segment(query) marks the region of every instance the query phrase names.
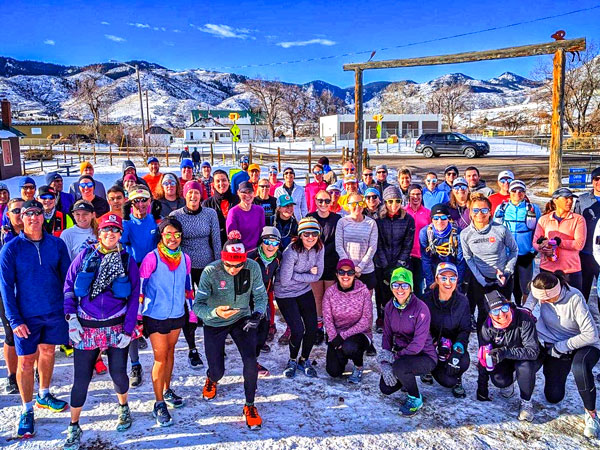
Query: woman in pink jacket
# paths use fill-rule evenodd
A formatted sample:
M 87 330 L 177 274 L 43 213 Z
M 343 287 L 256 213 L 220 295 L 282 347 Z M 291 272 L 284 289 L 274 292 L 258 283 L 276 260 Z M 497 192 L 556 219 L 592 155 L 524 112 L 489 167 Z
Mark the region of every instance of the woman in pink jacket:
M 322 164 L 315 164 L 312 171 L 314 179 L 314 182 L 308 183 L 305 187 L 305 193 L 308 211 L 309 213 L 317 211 L 317 204 L 315 200 L 316 194 L 321 191 L 326 189 L 328 185 L 323 179 L 324 175 L 324 170 Z
M 533 247 L 541 253 L 540 270 L 548 272 L 563 271 L 566 275 L 568 284 L 581 291 L 582 287 L 582 277 L 579 251 L 584 248 L 586 237 L 586 222 L 582 215 L 571 212 L 575 196 L 569 188 L 560 188 L 553 193 L 551 201 L 547 203 L 545 213 L 538 221 L 533 238 Z
M 323 320 L 329 340 L 326 359 L 326 370 L 331 377 L 340 377 L 344 371 L 348 360 L 352 360 L 355 365 L 352 372 L 347 381 L 357 385 L 362 379 L 364 354 L 371 344 L 372 338 L 371 328 L 373 315 L 373 306 L 369 289 L 355 277 L 355 265 L 351 259 L 341 259 L 336 266 L 336 283 L 327 289 L 323 298 Z

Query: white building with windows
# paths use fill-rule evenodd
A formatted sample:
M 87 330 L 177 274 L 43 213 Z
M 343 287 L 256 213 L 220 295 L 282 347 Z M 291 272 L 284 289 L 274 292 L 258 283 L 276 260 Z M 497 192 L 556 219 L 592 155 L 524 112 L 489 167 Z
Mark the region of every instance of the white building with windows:
M 230 130 L 233 125 L 233 121 L 228 118 L 219 118 L 219 120 L 210 117 L 208 118 L 200 118 L 184 129 L 184 143 L 190 145 L 197 144 L 220 143 L 232 143 L 232 135 Z M 250 117 L 240 117 L 236 123 L 240 130 L 240 142 L 251 142 L 268 139 L 270 134 L 267 125 L 252 123 Z
M 438 132 L 442 130 L 442 120 L 441 115 L 435 114 L 383 114 L 381 139 L 384 139 L 394 135 L 400 138 L 411 137 L 417 137 L 422 134 L 428 132 Z M 338 114 L 328 116 L 320 117 L 320 137 L 323 139 L 336 137 L 337 140 L 354 139 L 354 114 Z M 373 120 L 372 115 L 363 114 L 363 139 L 376 139 L 376 127 L 377 123 Z

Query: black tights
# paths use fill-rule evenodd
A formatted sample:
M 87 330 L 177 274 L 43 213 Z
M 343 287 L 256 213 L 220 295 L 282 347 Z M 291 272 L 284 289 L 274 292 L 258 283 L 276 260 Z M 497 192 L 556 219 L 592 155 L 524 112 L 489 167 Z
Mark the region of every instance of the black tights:
M 417 355 L 408 355 L 398 357 L 392 366 L 394 374 L 398 380 L 395 386 L 389 387 L 384 381 L 382 376 L 380 380 L 380 389 L 383 394 L 389 395 L 399 390 L 404 386 L 408 394 L 414 397 L 420 396 L 416 380 L 416 376 L 424 375 L 429 373 L 436 367 L 436 361 L 426 354 L 421 353 Z
M 448 365 L 449 361 L 438 361 L 436 366 L 434 370 L 432 370 L 431 374 L 433 377 L 441 386 L 449 388 L 454 387 L 458 382 L 461 378 L 463 373 L 466 372 L 469 367 L 470 363 L 470 358 L 468 352 L 465 352 L 460 359 L 459 366 L 460 369 L 458 374 L 452 375 L 448 373 Z
M 195 335 L 198 324 L 189 321 L 189 312 L 187 302 L 186 303 L 185 323 L 183 327 L 183 334 L 188 346 L 189 350 L 196 349 Z M 191 280 L 193 289 L 199 285 L 200 278 L 204 268 L 191 268 Z
M 369 339 L 362 333 L 358 333 L 349 337 L 343 341 L 341 348 L 336 349 L 330 344 L 328 345 L 326 359 L 326 370 L 329 375 L 333 377 L 340 377 L 344 371 L 348 360 L 352 360 L 356 367 L 362 367 L 364 354 L 370 345 Z
M 302 350 L 301 357 L 306 360 L 309 356 L 315 341 L 317 330 L 317 317 L 315 300 L 311 290 L 295 298 L 276 298 L 280 311 L 289 327 L 291 332 L 289 347 L 290 359 L 296 359 L 302 345 Z
M 483 386 L 486 390 L 489 378 L 495 386 L 501 388 L 505 388 L 513 384 L 516 372 L 516 378 L 520 391 L 520 398 L 526 401 L 530 401 L 535 385 L 536 361 L 532 360 L 515 360 L 505 359 L 496 366 L 493 371 L 489 372 L 478 363 L 478 369 L 479 373 L 478 384 L 480 390 Z
M 74 379 L 71 394 L 70 406 L 75 408 L 82 407 L 85 403 L 89 386 L 100 350 L 99 349 L 89 350 L 82 350 L 74 349 Z M 107 351 L 109 372 L 114 385 L 115 391 L 119 394 L 124 394 L 128 392 L 129 386 L 129 379 L 127 373 L 127 368 L 128 348 L 121 349 L 114 347 L 109 347 Z

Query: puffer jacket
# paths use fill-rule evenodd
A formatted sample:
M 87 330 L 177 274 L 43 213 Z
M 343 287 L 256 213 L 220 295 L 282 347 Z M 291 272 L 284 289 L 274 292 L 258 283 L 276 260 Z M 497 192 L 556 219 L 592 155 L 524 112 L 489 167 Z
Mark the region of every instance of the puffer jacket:
M 585 219 L 587 230 L 585 245 L 581 252 L 588 254 L 593 254 L 593 236 L 596 225 L 600 218 L 600 203 L 592 190 L 581 194 L 575 203 L 573 211 L 574 213 L 582 215 Z
M 515 360 L 536 360 L 539 353 L 539 349 L 538 338 L 534 321 L 529 312 L 511 305 L 513 316 L 511 324 L 506 329 L 498 329 L 494 327 L 489 316 L 482 326 L 480 333 L 479 340 L 480 346 L 491 344 L 493 348 L 502 348 L 506 351 L 505 358 Z
M 439 343 L 440 339 L 444 337 L 452 341 L 453 344 L 458 342 L 462 344 L 464 349 L 468 348 L 469 335 L 471 331 L 469 302 L 466 296 L 457 290 L 454 291 L 452 297 L 446 301 L 439 301 L 439 289 L 437 288 L 426 293 L 423 298 L 423 302 L 428 306 L 431 316 L 430 332 L 435 343 Z
M 415 231 L 415 223 L 413 218 L 402 208 L 397 216 L 390 217 L 386 208 L 383 208 L 379 217 L 376 221 L 378 232 L 378 244 L 374 259 L 375 265 L 380 268 L 397 267 L 408 267 L 410 262 L 410 254 L 413 246 Z

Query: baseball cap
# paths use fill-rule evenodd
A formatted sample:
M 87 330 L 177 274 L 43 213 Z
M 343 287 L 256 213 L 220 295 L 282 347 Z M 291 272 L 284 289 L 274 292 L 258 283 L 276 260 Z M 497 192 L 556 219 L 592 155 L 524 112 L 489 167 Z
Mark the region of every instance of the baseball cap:
M 46 184 L 49 185 L 54 181 L 57 180 L 61 180 L 64 178 L 60 174 L 59 172 L 53 171 L 54 172 L 50 172 L 46 175 L 45 180 Z
M 507 303 L 510 303 L 501 293 L 495 290 L 485 294 L 485 298 L 488 305 L 489 311 L 491 311 Z
M 19 189 L 22 189 L 25 185 L 32 184 L 34 187 L 35 189 L 36 185 L 36 184 L 33 178 L 26 176 L 27 177 L 22 177 L 19 182 Z
M 73 205 L 72 210 L 72 212 L 79 211 L 85 211 L 93 213 L 95 210 L 93 206 L 90 202 L 83 200 L 79 200 Z
M 455 187 L 461 185 L 468 187 L 468 184 L 465 178 L 461 177 L 457 177 L 453 182 L 452 186 Z
M 342 259 L 340 260 L 339 260 L 336 266 L 336 270 L 338 270 L 345 266 L 347 266 L 351 268 L 353 270 L 355 270 L 355 266 L 354 262 L 350 259 Z
M 257 170 L 260 172 L 260 166 L 258 164 L 252 163 L 254 164 L 250 164 L 248 168 L 248 171 Z
M 180 169 L 187 168 L 192 168 L 193 170 L 193 163 L 191 159 L 185 158 L 181 161 L 180 165 Z
M 341 192 L 341 189 L 337 186 L 333 184 L 331 185 L 329 185 L 326 189 L 327 192 L 338 191 L 336 192 Z
M 451 271 L 457 275 L 458 275 L 458 271 L 457 266 L 452 263 L 446 262 L 442 262 L 437 265 L 436 272 L 436 277 L 441 273 L 445 271 Z
M 143 185 L 135 185 L 128 194 L 128 199 L 131 201 L 141 198 L 143 198 L 147 199 L 151 197 L 151 195 L 148 189 Z
M 100 217 L 99 222 L 98 229 L 102 229 L 104 228 L 113 226 L 118 228 L 122 231 L 123 230 L 122 219 L 121 217 L 113 213 L 109 212 Z
M 158 158 L 154 157 L 149 157 L 147 161 L 147 165 L 148 165 L 152 163 L 159 163 L 159 162 Z
M 242 155 L 239 160 L 240 163 L 249 163 L 249 157 L 246 155 Z
M 0 191 L 4 190 L 9 191 L 8 187 L 5 183 L 1 182 L 0 183 Z
M 509 192 L 516 188 L 520 188 L 524 190 L 525 191 L 526 190 L 526 186 L 524 182 L 520 180 L 513 180 L 509 185 Z
M 552 193 L 552 198 L 555 199 L 562 197 L 566 197 L 567 198 L 571 197 L 574 198 L 578 198 L 578 196 L 573 193 L 570 189 L 565 187 L 558 188 L 560 189 L 555 190 L 553 194 Z
M 278 173 L 278 166 L 274 164 L 269 167 L 269 173 Z
M 252 183 L 248 181 L 244 181 L 240 183 L 238 187 L 238 192 L 242 192 L 246 191 L 250 192 L 254 192 L 254 187 Z
M 386 171 L 387 173 L 388 169 L 386 164 L 384 164 L 376 166 L 376 172 L 382 170 Z
M 458 166 L 452 165 L 448 166 L 444 169 L 444 175 L 445 175 L 449 172 L 453 171 L 457 176 L 459 173 L 459 171 L 457 167 Z
M 600 167 L 598 167 L 594 169 L 591 173 L 591 177 L 593 178 L 599 176 L 600 176 Z
M 208 161 L 204 161 L 201 163 L 201 167 L 211 167 L 211 165 Z
M 21 208 L 21 214 L 22 214 L 29 210 L 34 210 L 36 209 L 41 211 L 43 210 L 43 206 L 39 201 L 35 200 L 30 200 L 25 202 Z
M 56 191 L 49 186 L 45 185 L 44 186 L 40 186 L 38 189 L 38 198 L 44 195 L 50 195 L 54 196 L 55 199 L 56 197 Z
M 514 174 L 512 171 L 508 170 L 503 170 L 505 171 L 501 171 L 498 175 L 498 178 L 496 179 L 500 180 L 504 178 L 509 178 L 512 180 L 514 180 Z
M 281 208 L 289 205 L 294 205 L 296 204 L 293 199 L 292 197 L 287 194 L 284 194 L 280 196 L 279 195 L 278 202 Z
M 346 175 L 344 178 L 344 184 L 353 183 L 357 183 L 357 179 L 356 176 L 352 175 Z

